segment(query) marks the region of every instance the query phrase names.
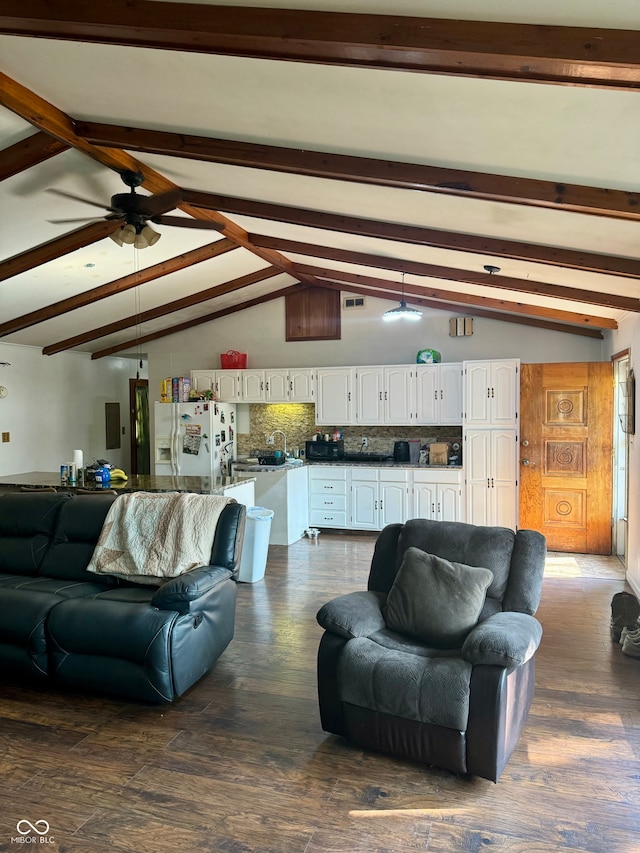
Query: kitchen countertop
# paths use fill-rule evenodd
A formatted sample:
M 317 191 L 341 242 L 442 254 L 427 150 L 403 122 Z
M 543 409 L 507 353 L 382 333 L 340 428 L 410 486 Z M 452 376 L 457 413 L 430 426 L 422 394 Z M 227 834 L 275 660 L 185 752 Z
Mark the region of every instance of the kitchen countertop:
M 368 461 L 343 461 L 345 460 L 327 462 L 314 460 L 305 463 L 306 465 L 311 466 L 325 467 L 330 466 L 351 467 L 364 468 L 362 467 L 385 468 L 395 468 L 417 470 L 462 470 L 463 465 L 428 465 L 415 463 L 413 464 L 406 462 L 396 462 L 392 460 L 382 461 L 366 460 Z
M 251 478 L 246 477 L 224 476 L 215 477 L 181 476 L 132 475 L 126 481 L 116 480 L 111 482 L 108 488 L 124 493 L 137 491 L 158 492 L 186 492 L 204 494 L 221 494 L 224 490 L 237 485 L 246 484 Z M 5 490 L 23 487 L 55 487 L 63 492 L 74 492 L 79 488 L 91 489 L 99 492 L 103 489 L 92 482 L 76 487 L 61 484 L 59 473 L 43 472 L 36 471 L 16 474 L 0 477 L 0 489 Z

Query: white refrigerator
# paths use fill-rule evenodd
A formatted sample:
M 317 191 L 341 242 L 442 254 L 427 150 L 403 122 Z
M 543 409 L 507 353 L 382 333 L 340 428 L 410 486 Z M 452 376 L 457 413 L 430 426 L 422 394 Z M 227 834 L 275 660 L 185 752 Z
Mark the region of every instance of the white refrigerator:
M 155 403 L 154 445 L 155 475 L 216 477 L 228 473 L 230 462 L 235 459 L 236 443 L 236 408 L 234 404 L 206 401 L 189 403 Z

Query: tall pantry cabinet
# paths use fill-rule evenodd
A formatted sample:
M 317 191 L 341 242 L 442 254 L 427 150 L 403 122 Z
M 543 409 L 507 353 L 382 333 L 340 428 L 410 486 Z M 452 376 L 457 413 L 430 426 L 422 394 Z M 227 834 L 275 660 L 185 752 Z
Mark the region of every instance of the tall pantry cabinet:
M 519 449 L 518 438 L 519 416 L 519 359 L 506 359 L 497 361 L 476 361 L 463 363 L 464 383 L 464 407 L 463 430 L 466 490 L 466 521 L 473 524 L 503 526 L 517 529 L 519 512 L 518 497 Z

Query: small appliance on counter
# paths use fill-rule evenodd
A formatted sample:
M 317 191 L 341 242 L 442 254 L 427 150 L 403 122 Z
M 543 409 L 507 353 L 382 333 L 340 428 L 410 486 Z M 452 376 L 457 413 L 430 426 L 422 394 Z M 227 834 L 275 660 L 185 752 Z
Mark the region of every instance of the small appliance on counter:
M 319 461 L 340 461 L 344 459 L 344 439 L 334 441 L 330 440 L 319 440 L 305 441 L 305 457 L 308 462 Z
M 394 449 L 393 456 L 394 462 L 401 463 L 406 463 L 410 462 L 410 445 L 409 441 L 396 441 L 394 444 Z

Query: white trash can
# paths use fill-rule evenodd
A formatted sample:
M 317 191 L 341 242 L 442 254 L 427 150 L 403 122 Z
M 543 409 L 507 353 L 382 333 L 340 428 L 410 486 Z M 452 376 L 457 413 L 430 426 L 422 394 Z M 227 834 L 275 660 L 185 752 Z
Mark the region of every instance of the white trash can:
M 267 508 L 254 506 L 247 508 L 245 533 L 238 580 L 242 582 L 253 583 L 262 579 L 265 573 L 270 536 L 271 522 L 275 513 Z

